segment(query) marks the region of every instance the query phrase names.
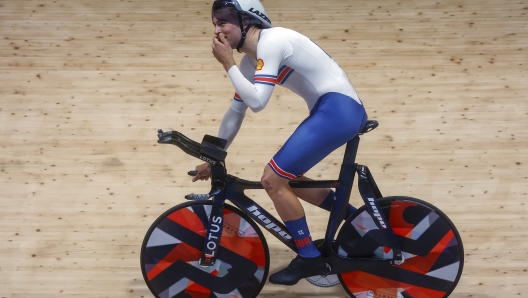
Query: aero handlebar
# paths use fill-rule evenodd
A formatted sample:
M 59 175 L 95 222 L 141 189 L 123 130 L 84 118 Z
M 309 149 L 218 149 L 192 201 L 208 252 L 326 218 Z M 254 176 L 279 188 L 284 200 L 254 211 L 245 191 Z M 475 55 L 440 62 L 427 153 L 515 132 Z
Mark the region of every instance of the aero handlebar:
M 160 128 L 158 131 L 158 143 L 163 144 L 172 144 L 177 146 L 186 153 L 194 157 L 208 162 L 214 165 L 218 163 L 223 163 L 227 154 L 227 153 L 224 149 L 227 143 L 226 140 L 208 135 L 205 135 L 201 144 L 192 140 L 179 132 L 175 131 L 171 131 L 163 132 Z

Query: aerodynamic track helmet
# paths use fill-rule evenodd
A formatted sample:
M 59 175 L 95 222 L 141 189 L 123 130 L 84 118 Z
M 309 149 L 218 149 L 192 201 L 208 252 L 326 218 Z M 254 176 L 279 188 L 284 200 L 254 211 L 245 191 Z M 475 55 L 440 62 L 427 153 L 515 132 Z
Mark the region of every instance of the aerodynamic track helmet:
M 256 25 L 262 28 L 271 28 L 272 24 L 267 13 L 259 0 L 214 0 L 212 8 L 211 17 L 226 19 L 235 24 L 238 22 L 242 35 L 237 48 L 239 52 L 244 43 L 248 31 L 251 25 Z

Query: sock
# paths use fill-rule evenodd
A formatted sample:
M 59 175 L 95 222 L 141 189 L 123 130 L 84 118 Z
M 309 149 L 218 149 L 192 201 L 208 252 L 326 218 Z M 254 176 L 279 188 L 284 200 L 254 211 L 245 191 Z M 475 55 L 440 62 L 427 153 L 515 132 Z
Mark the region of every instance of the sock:
M 334 201 L 335 194 L 333 190 L 330 190 L 330 192 L 323 202 L 319 205 L 319 207 L 328 211 L 330 211 L 333 203 Z M 356 208 L 349 204 L 348 207 L 345 217 L 345 219 L 349 217 L 351 214 L 357 210 Z
M 303 257 L 311 258 L 316 257 L 320 255 L 320 253 L 317 249 L 313 243 L 307 224 L 305 215 L 297 220 L 287 221 L 284 222 L 290 233 L 294 239 L 299 255 Z

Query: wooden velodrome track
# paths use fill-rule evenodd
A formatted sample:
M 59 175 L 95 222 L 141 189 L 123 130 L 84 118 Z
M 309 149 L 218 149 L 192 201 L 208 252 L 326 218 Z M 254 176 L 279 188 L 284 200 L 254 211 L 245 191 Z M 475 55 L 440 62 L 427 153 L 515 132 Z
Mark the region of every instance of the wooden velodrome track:
M 208 183 L 191 183 L 185 172 L 200 163 L 175 147 L 156 144 L 156 129 L 178 130 L 199 142 L 204 134 L 214 134 L 234 92 L 224 71 L 211 54 L 212 26 L 210 20 L 210 1 L 156 0 L 64 1 L 0 0 L 0 298 L 36 297 L 151 297 L 140 272 L 139 253 L 143 237 L 151 223 L 169 207 L 183 202 L 185 193 L 209 191 Z M 528 2 L 522 0 L 484 1 L 377 0 L 345 1 L 263 0 L 275 26 L 293 28 L 315 40 L 345 69 L 367 108 L 370 118 L 380 120 L 379 128 L 363 137 L 357 161 L 370 167 L 383 194 L 414 196 L 431 202 L 448 214 L 461 232 L 466 251 L 464 273 L 452 297 L 524 297 L 528 289 L 528 170 Z M 258 181 L 265 164 L 308 113 L 301 98 L 278 86 L 268 107 L 258 114 L 248 113 L 241 131 L 229 150 L 228 167 L 231 174 Z M 347 297 L 341 286 L 326 289 L 312 286 L 304 280 L 292 287 L 266 284 L 259 297 Z M 343 152 L 342 147 L 306 174 L 313 178 L 336 179 Z M 272 258 L 270 273 L 284 266 L 295 256 L 270 236 L 268 242 Z M 304 204 L 314 239 L 322 237 L 328 213 Z M 272 205 L 263 191 L 253 191 L 250 195 L 272 211 Z M 358 205 L 362 201 L 355 195 L 351 201 Z

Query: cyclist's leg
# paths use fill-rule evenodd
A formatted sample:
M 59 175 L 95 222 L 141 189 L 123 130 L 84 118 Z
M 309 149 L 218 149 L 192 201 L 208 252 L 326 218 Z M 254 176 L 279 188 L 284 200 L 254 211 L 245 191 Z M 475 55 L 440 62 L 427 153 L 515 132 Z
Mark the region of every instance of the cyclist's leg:
M 315 246 L 311 238 L 304 213 L 304 210 L 299 200 L 293 192 L 289 185 L 289 180 L 278 175 L 268 166 L 264 170 L 262 180 L 262 184 L 273 202 L 277 211 L 284 222 L 296 244 L 298 255 L 291 263 L 288 267 L 270 276 L 270 282 L 278 284 L 291 285 L 295 284 L 302 278 L 320 274 L 326 267 L 321 255 Z
M 284 221 L 294 238 L 299 236 L 295 227 L 302 227 L 302 231 L 306 231 L 305 236 L 309 234 L 302 206 L 288 184 L 289 180 L 299 177 L 333 151 L 353 138 L 365 124 L 367 118 L 363 106 L 351 98 L 337 93 L 330 93 L 321 97 L 309 116 L 296 130 L 280 150 L 270 161 L 264 172 L 262 184 L 272 199 L 281 217 L 285 215 Z M 307 265 L 307 260 L 297 257 L 289 266 L 270 277 L 271 283 L 295 284 L 300 278 L 315 275 L 314 273 L 298 272 L 313 268 L 313 265 Z M 302 239 L 309 239 L 307 244 L 310 248 L 315 245 L 308 236 Z M 305 243 L 302 241 L 296 241 L 297 247 Z M 321 259 L 322 264 L 321 269 L 325 267 Z
M 265 189 L 272 200 L 279 215 L 287 227 L 295 241 L 299 255 L 304 257 L 313 258 L 319 256 L 319 252 L 313 244 L 306 221 L 304 210 L 299 200 L 295 195 L 289 185 L 289 180 L 279 176 L 268 166 L 267 166 L 264 171 L 262 178 L 262 183 Z
M 272 200 L 276 208 L 279 215 L 283 221 L 295 220 L 305 215 L 304 210 L 297 197 L 289 185 L 289 180 L 279 176 L 274 173 L 269 166 L 266 166 L 261 180 L 264 188 Z
M 335 194 L 333 190 L 329 188 L 294 188 L 293 191 L 296 196 L 304 201 L 328 211 L 330 211 L 333 203 Z M 345 219 L 349 217 L 351 214 L 357 210 L 352 204 L 348 204 L 347 212 L 345 216 Z M 301 176 L 291 180 L 298 181 L 312 181 L 314 180 L 305 176 Z
M 320 206 L 329 194 L 331 190 L 330 188 L 293 188 L 292 190 L 297 197 L 311 204 L 316 206 Z M 301 176 L 291 180 L 294 181 L 314 181 L 310 178 L 305 176 Z
M 269 165 L 274 170 L 277 175 L 290 180 L 301 176 L 327 156 L 332 152 L 355 137 L 364 126 L 367 120 L 367 117 L 363 106 L 351 98 L 347 96 L 337 93 L 330 93 L 321 97 L 316 105 L 312 110 L 310 116 L 303 121 L 277 153 L 270 161 Z
M 302 175 L 333 151 L 356 136 L 366 123 L 367 117 L 363 106 L 351 98 L 340 93 L 329 93 L 320 98 L 307 119 L 303 121 L 292 135 L 270 162 L 270 165 L 278 175 L 288 179 L 301 180 L 313 180 Z M 299 189 L 292 189 L 296 196 L 309 203 L 330 211 L 334 199 L 330 189 Z M 346 218 L 357 209 L 349 205 Z

